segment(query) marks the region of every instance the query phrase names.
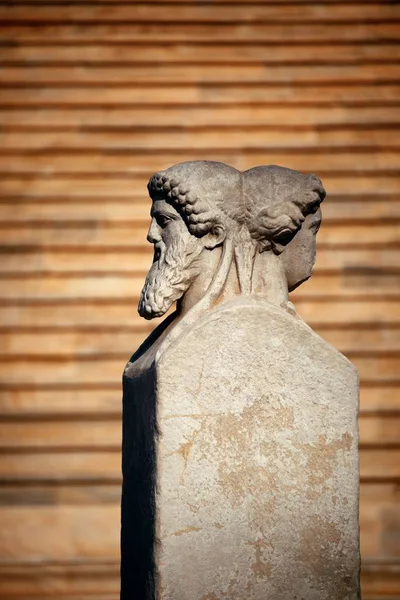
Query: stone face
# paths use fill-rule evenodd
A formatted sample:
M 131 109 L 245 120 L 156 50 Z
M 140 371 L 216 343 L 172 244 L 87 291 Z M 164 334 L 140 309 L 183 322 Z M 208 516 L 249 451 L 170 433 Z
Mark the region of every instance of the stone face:
M 220 163 L 201 161 L 176 165 L 151 177 L 148 188 L 153 201 L 148 239 L 155 247 L 154 260 L 145 282 L 138 310 L 146 319 L 163 315 L 176 300 L 178 308 L 151 335 L 133 355 L 124 372 L 124 393 L 121 600 L 355 600 L 359 597 L 357 373 L 351 363 L 317 335 L 297 315 L 287 293 L 310 277 L 315 258 L 315 237 L 321 221 L 320 205 L 325 193 L 319 178 L 276 166 L 257 167 L 243 173 Z

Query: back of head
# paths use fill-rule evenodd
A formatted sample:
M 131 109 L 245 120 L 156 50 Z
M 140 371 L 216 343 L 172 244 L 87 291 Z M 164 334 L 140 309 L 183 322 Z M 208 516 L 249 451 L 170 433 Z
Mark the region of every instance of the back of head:
M 318 209 L 325 196 L 325 191 L 319 178 L 314 175 L 306 175 L 294 170 L 274 165 L 256 167 L 244 172 L 244 202 L 247 208 L 247 223 L 250 234 L 257 243 L 260 252 L 270 250 L 279 255 L 300 229 L 307 215 L 315 213 Z

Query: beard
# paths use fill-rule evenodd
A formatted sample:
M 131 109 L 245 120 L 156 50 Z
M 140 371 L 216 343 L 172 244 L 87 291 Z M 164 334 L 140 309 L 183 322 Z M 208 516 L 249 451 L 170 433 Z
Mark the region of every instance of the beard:
M 139 314 L 146 319 L 150 319 L 164 315 L 175 301 L 181 298 L 190 286 L 194 278 L 199 272 L 195 266 L 196 260 L 203 250 L 202 245 L 196 237 L 190 236 L 189 240 L 175 237 L 167 247 L 161 240 L 155 246 L 153 263 L 147 275 L 141 294 L 138 307 Z

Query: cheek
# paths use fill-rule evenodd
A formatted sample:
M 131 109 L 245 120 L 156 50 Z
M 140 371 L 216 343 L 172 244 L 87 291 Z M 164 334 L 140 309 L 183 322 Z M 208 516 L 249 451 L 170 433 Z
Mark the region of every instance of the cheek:
M 178 220 L 170 221 L 166 227 L 162 231 L 161 236 L 164 242 L 168 247 L 172 242 L 186 243 L 190 243 L 191 238 L 194 238 L 189 232 L 184 222 L 180 219 Z

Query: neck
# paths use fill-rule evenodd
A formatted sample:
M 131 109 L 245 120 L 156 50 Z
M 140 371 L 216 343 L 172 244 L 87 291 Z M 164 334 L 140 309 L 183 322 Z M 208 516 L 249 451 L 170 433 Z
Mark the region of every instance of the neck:
M 280 307 L 288 301 L 288 286 L 282 262 L 271 250 L 261 253 L 255 253 L 252 275 L 251 288 L 251 295 L 264 299 Z M 179 304 L 179 316 L 182 317 L 204 297 L 212 282 L 214 275 L 219 269 L 222 253 L 222 247 L 210 251 L 204 250 L 199 268 L 199 273 Z M 241 294 L 236 265 L 233 260 L 226 279 L 219 296 L 212 304 L 217 304 L 234 298 Z
M 252 289 L 252 295 L 264 298 L 268 301 L 276 305 L 281 306 L 288 302 L 288 286 L 286 277 L 281 259 L 270 250 L 265 252 L 256 254 L 253 270 Z

